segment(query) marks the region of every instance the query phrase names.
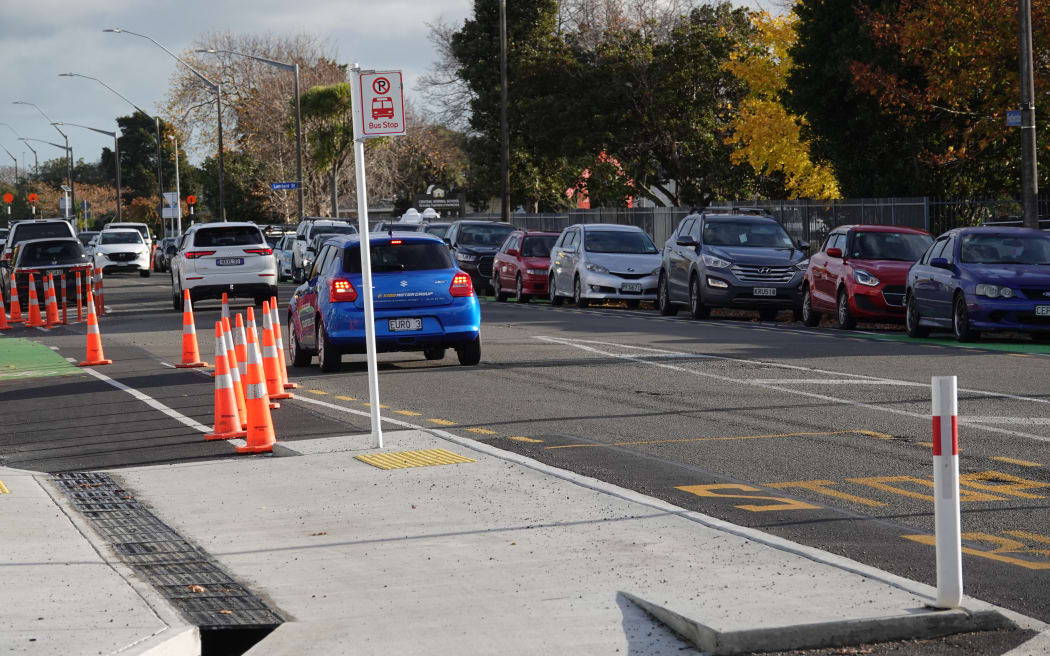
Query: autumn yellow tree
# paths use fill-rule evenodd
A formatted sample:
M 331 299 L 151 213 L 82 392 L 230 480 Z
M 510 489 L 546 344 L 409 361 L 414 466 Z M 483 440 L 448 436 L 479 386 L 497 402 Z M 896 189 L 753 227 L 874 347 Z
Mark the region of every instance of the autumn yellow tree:
M 730 158 L 737 164 L 746 162 L 760 174 L 778 173 L 784 175 L 784 186 L 789 198 L 811 197 L 827 199 L 840 198 L 838 182 L 831 167 L 812 160 L 809 144 L 802 134 L 806 118 L 789 113 L 780 100 L 789 92 L 786 82 L 792 63 L 789 51 L 796 38 L 794 13 L 774 17 L 765 11 L 751 13 L 751 19 L 756 29 L 755 36 L 748 45 L 735 49 L 725 68 L 747 84 L 749 89 L 730 124 L 731 133 L 725 143 L 736 147 Z

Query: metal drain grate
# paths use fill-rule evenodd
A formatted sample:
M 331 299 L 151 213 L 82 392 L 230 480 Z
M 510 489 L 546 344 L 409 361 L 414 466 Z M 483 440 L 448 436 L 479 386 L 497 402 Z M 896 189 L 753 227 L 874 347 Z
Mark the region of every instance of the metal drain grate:
M 284 622 L 265 603 L 219 568 L 209 555 L 186 540 L 175 530 L 162 522 L 108 474 L 91 472 L 53 473 L 54 482 L 113 548 L 120 558 L 148 581 L 191 622 L 203 629 L 272 629 Z

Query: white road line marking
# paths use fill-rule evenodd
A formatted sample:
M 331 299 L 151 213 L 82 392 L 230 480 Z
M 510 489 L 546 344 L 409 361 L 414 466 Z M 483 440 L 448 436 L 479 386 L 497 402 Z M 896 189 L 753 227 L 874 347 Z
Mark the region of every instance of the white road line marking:
M 54 346 L 49 346 L 48 348 L 52 349 L 50 350 L 59 351 L 60 349 L 61 348 Z
M 667 369 L 701 377 L 773 390 L 795 395 L 919 419 L 928 424 L 929 414 L 915 412 L 867 403 L 770 384 L 762 383 L 747 379 L 740 379 L 678 366 L 663 362 L 655 362 L 650 358 L 605 351 L 586 345 L 595 341 L 540 336 L 535 336 L 539 340 L 561 344 L 603 356 L 636 362 L 654 367 Z M 1049 437 L 991 427 L 959 417 L 959 423 L 976 427 L 989 432 L 1031 439 L 1042 442 L 1050 442 Z M 754 364 L 761 361 L 753 361 L 715 356 L 707 356 L 712 359 L 736 361 Z M 600 342 L 607 345 L 633 348 L 638 348 L 607 342 Z M 806 369 L 790 365 L 782 365 L 791 368 Z M 986 393 L 990 396 L 1011 396 Z
M 896 386 L 929 387 L 929 385 L 918 383 L 902 381 L 875 380 L 857 379 L 796 379 L 784 378 L 782 379 L 751 379 L 752 382 L 766 384 L 805 384 L 828 385 L 877 385 Z

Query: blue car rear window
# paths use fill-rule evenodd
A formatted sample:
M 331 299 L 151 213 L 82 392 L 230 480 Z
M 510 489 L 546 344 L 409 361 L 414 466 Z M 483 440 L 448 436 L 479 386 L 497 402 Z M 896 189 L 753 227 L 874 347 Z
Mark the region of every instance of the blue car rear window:
M 401 244 L 372 244 L 370 250 L 373 273 L 435 270 L 453 269 L 453 264 L 447 247 L 443 243 L 429 242 L 408 242 Z M 360 252 L 358 245 L 346 249 L 343 264 L 343 271 L 347 273 L 361 273 Z

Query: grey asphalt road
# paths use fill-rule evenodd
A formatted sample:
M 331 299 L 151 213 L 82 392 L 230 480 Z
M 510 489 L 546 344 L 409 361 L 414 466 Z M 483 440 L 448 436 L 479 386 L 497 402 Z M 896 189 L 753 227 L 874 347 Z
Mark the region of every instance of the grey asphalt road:
M 894 334 L 854 333 L 735 319 L 694 320 L 662 317 L 652 310 L 553 308 L 546 304 L 483 303 L 483 363 L 471 368 L 457 366 L 454 354 L 433 363 L 416 354 L 381 355 L 381 401 L 385 418 L 420 426 L 442 427 L 560 467 L 663 498 L 683 507 L 834 552 L 916 580 L 934 583 L 930 376 L 957 375 L 959 383 L 965 586 L 968 594 L 1050 621 L 1050 503 L 1050 404 L 1047 354 L 1023 341 L 995 347 L 960 348 L 935 342 L 913 343 Z M 106 299 L 113 311 L 103 322 L 103 340 L 144 360 L 173 362 L 178 353 L 181 314 L 171 311 L 166 279 L 109 278 Z M 293 404 L 303 418 L 279 425 L 279 439 L 358 431 L 367 425 L 366 373 L 363 356 L 346 356 L 340 372 L 323 376 L 315 366 L 290 371 L 302 388 Z M 202 424 L 209 421 L 211 392 L 206 380 L 185 385 L 179 396 Z M 33 336 L 64 351 L 81 348 L 83 334 L 72 328 Z M 216 303 L 201 303 L 196 310 L 203 354 L 212 353 L 207 329 L 218 315 Z M 132 464 L 120 450 L 99 457 L 108 465 Z M 177 443 L 145 459 L 165 462 Z M 0 434 L 0 462 L 13 453 Z M 167 378 L 152 382 L 159 392 L 174 383 Z M 48 457 L 61 458 L 64 446 L 59 443 Z

